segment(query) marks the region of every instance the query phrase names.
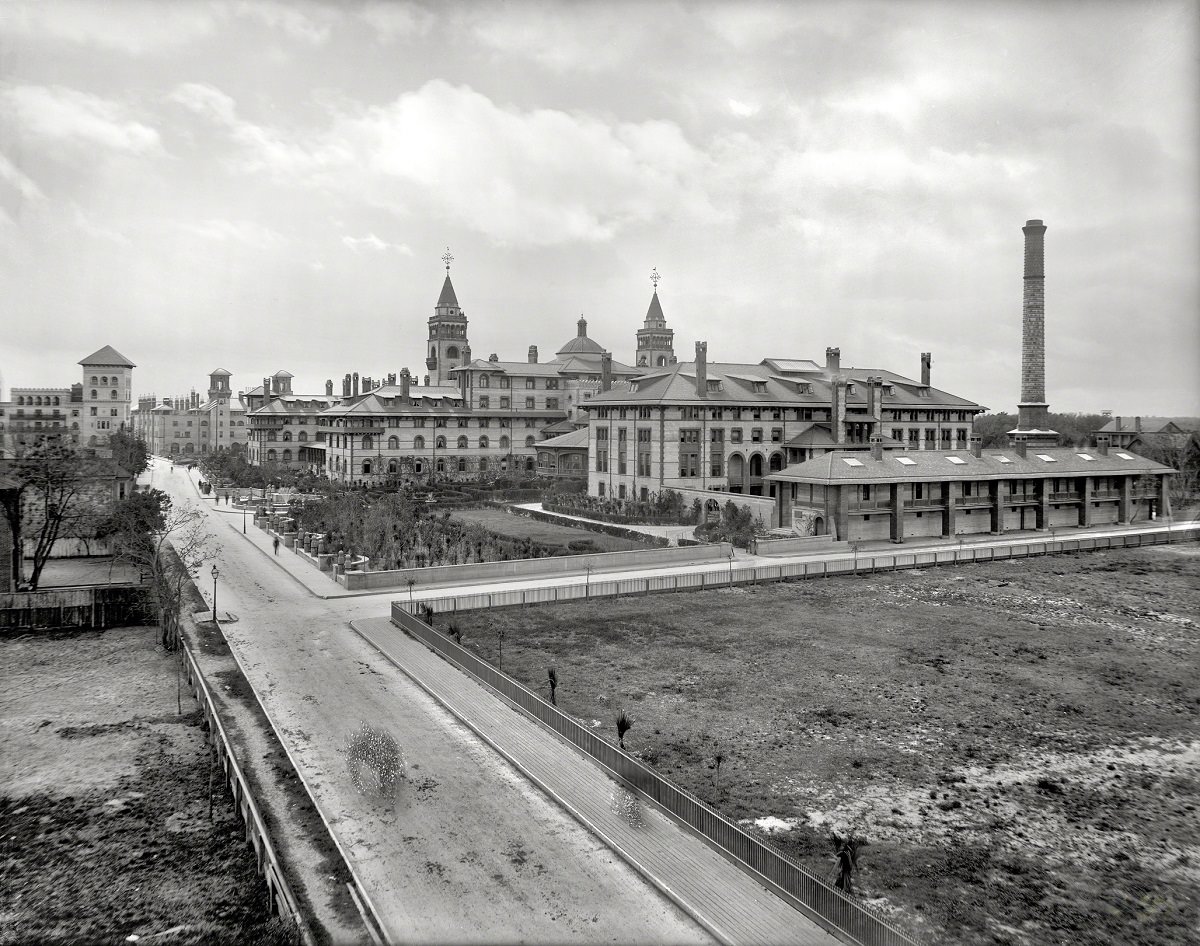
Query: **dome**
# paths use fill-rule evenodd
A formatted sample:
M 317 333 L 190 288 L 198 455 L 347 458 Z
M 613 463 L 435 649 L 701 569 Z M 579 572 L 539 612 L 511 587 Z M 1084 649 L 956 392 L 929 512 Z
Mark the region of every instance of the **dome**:
M 577 335 L 571 339 L 558 350 L 557 355 L 604 354 L 605 350 L 601 345 L 587 337 L 587 320 L 581 317 L 577 324 Z

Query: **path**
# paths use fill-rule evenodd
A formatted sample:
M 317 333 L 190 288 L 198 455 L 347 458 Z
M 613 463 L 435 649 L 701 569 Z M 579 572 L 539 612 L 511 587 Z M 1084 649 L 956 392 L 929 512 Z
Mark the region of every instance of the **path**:
M 839 941 L 724 858 L 698 836 L 681 828 L 659 809 L 638 799 L 592 760 L 525 715 L 383 618 L 353 622 L 353 628 L 388 658 L 543 789 L 655 881 L 724 942 L 802 946 L 837 946 Z
M 376 597 L 323 600 L 310 596 L 258 542 L 262 530 L 240 531 L 240 523 L 198 500 L 184 471 L 166 474 L 167 464 L 158 460 L 150 475 L 153 485 L 206 510 L 212 524 L 219 569 L 218 609 L 237 613 L 239 620 L 222 628 L 236 657 L 281 736 L 294 764 L 372 902 L 391 941 L 480 942 L 708 942 L 708 934 L 436 702 L 346 626 L 348 620 L 387 614 L 387 600 Z M 403 745 L 409 778 L 394 801 L 373 800 L 356 792 L 346 772 L 343 744 L 365 719 L 386 727 Z M 197 584 L 211 597 L 212 585 L 206 574 Z M 281 549 L 280 559 L 300 560 Z

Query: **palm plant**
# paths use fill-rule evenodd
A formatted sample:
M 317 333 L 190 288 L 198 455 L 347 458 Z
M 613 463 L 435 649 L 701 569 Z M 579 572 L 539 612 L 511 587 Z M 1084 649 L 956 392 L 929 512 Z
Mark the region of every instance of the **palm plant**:
M 623 740 L 625 735 L 633 726 L 633 719 L 622 709 L 616 720 L 616 724 L 619 742 L 619 746 L 622 750 L 625 748 Z

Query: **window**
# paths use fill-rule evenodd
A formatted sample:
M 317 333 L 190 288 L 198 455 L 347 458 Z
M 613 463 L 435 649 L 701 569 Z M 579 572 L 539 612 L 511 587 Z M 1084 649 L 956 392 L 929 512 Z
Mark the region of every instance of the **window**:
M 418 435 L 414 437 L 413 446 L 414 450 L 423 450 L 425 447 L 425 441 L 423 436 Z
M 487 457 L 481 457 L 478 462 L 478 468 L 480 473 L 484 473 L 488 471 L 489 462 Z
M 444 450 L 446 449 L 447 442 L 445 436 L 437 436 L 435 439 L 435 449 Z
M 490 387 L 490 381 L 489 376 L 485 374 L 481 374 L 479 377 L 479 382 L 478 386 L 482 388 L 486 388 Z
M 536 381 L 532 378 L 525 378 L 525 388 L 528 390 L 533 390 L 536 386 Z
M 457 449 L 468 449 L 468 438 L 465 436 L 459 436 L 457 440 Z
M 118 392 L 115 390 L 110 390 L 110 399 L 114 400 L 118 399 Z
M 735 428 L 730 431 L 730 442 L 739 444 L 743 442 L 743 431 L 739 428 Z
M 783 432 L 782 428 L 772 428 L 771 433 L 771 441 L 774 443 L 782 442 Z
M 292 438 L 291 431 L 284 431 L 282 436 L 282 440 L 286 442 L 290 442 Z M 363 447 L 370 447 L 370 437 L 364 438 L 364 442 Z
M 399 438 L 394 435 L 389 438 L 387 443 L 388 449 L 393 450 L 399 449 Z
M 362 462 L 362 473 L 365 475 L 370 475 L 372 471 L 371 463 L 368 459 Z
M 506 396 L 502 396 L 500 399 L 500 409 L 504 410 L 508 410 L 511 406 L 510 402 L 510 398 Z
M 96 399 L 97 397 L 97 392 L 94 388 L 91 391 L 91 399 Z
M 461 473 L 466 472 L 466 459 L 461 457 L 457 459 L 457 472 Z
M 598 429 L 596 432 L 596 472 L 608 472 L 609 441 L 607 429 Z
M 425 427 L 426 423 L 425 418 L 422 417 L 418 417 L 413 419 L 413 426 L 419 428 Z
M 284 449 L 282 452 L 282 458 L 283 462 L 290 462 L 292 459 L 292 451 L 289 449 Z
M 751 431 L 751 442 L 756 443 L 761 443 L 763 440 L 763 429 L 755 427 Z
M 559 410 L 559 399 L 555 397 L 547 397 L 545 406 L 547 410 Z
M 545 386 L 547 390 L 559 390 L 559 379 L 555 378 L 548 378 L 546 382 Z
M 499 379 L 499 387 L 502 389 L 510 389 L 510 379 L 506 376 L 501 376 Z
M 489 438 L 485 435 L 479 437 L 478 444 L 479 448 L 484 449 L 489 448 Z
M 500 449 L 508 449 L 510 446 L 510 439 L 506 436 L 501 436 L 498 441 L 498 445 Z
M 490 421 L 488 417 L 483 417 L 479 419 L 478 426 L 481 428 L 488 428 L 490 425 Z
M 394 475 L 398 472 L 398 465 L 396 459 L 391 459 L 388 463 L 387 470 L 389 474 Z
M 534 436 L 530 435 L 525 437 L 525 444 L 526 448 L 535 446 L 536 441 Z
M 479 408 L 484 409 L 488 409 L 490 405 L 488 396 L 484 395 L 479 397 L 478 402 Z
M 529 410 L 535 409 L 535 397 L 525 397 L 525 408 Z

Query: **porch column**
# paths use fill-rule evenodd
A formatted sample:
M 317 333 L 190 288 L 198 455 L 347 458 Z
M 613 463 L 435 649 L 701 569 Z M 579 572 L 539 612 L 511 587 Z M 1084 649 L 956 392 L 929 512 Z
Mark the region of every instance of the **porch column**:
M 1118 524 L 1129 524 L 1132 518 L 1133 502 L 1133 477 L 1129 476 L 1120 477 L 1118 511 Z
M 1169 495 L 1169 474 L 1161 474 L 1158 478 L 1158 487 L 1157 491 L 1158 495 L 1158 518 L 1171 518 L 1171 507 Z
M 903 485 L 899 483 L 891 483 L 889 487 L 891 506 L 890 538 L 893 542 L 902 543 L 904 535 L 904 494 Z
M 836 494 L 834 498 L 834 511 L 836 532 L 838 541 L 850 541 L 848 512 L 849 500 L 848 487 L 841 485 L 832 487 Z
M 1003 499 L 1003 493 L 1004 481 L 992 480 L 989 484 L 989 496 L 991 501 L 990 514 L 991 534 L 1001 534 L 1004 530 L 1004 517 L 1005 509 Z
M 1077 481 L 1080 500 L 1078 521 L 1080 527 L 1088 527 L 1092 525 L 1092 478 L 1088 476 L 1081 476 Z
M 942 536 L 951 538 L 955 536 L 959 501 L 961 496 L 961 483 L 957 481 L 949 481 L 943 485 L 943 496 L 945 503 L 942 519 Z
M 1037 489 L 1036 496 L 1037 500 L 1035 528 L 1040 531 L 1046 531 L 1050 524 L 1050 506 L 1051 480 L 1044 478 L 1037 481 Z

